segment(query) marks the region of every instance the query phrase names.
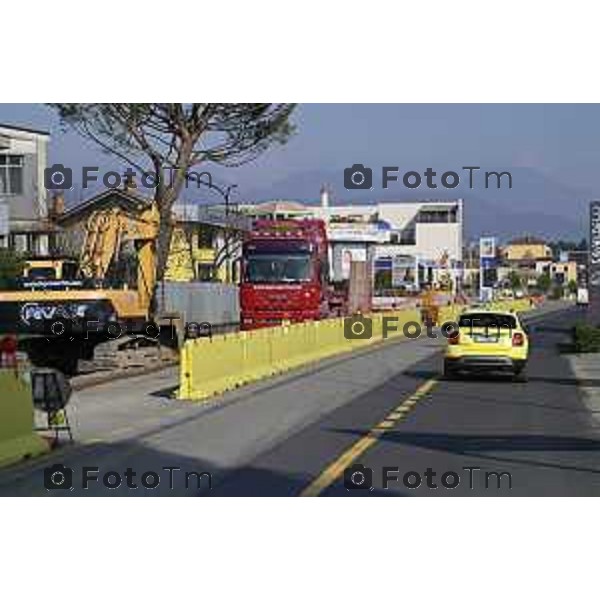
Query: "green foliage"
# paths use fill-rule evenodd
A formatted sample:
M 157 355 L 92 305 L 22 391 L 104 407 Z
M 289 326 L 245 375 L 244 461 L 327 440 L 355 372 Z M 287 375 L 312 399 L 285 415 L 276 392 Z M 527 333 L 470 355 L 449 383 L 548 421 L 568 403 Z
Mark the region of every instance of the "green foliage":
M 550 288 L 551 284 L 551 277 L 546 273 L 542 273 L 537 279 L 536 286 L 538 290 L 542 293 L 547 293 Z
M 12 250 L 0 248 L 0 290 L 8 290 L 15 289 L 18 277 L 20 277 L 22 273 L 24 262 L 20 255 Z
M 600 329 L 591 326 L 584 323 L 577 323 L 573 329 L 573 344 L 572 348 L 574 352 L 581 353 L 600 352 Z
M 157 252 L 157 280 L 164 278 L 173 231 L 171 219 L 172 207 L 186 184 L 190 183 L 188 176 L 197 167 L 211 163 L 227 166 L 236 166 L 253 160 L 273 145 L 285 143 L 296 130 L 290 120 L 296 105 L 284 103 L 192 103 L 104 104 L 50 104 L 60 117 L 63 125 L 70 127 L 99 146 L 104 151 L 131 165 L 138 173 L 151 172 L 157 184 L 154 191 L 154 200 L 160 215 L 159 235 L 156 242 Z M 220 195 L 220 201 L 229 202 L 229 194 L 214 184 L 210 175 L 209 183 L 203 182 L 211 191 Z M 204 181 L 196 178 L 196 184 Z
M 90 138 L 104 150 L 126 161 L 141 171 L 140 159 L 145 164 L 144 168 L 160 175 L 159 169 L 174 167 L 184 171 L 197 164 L 209 162 L 235 166 L 253 159 L 274 143 L 285 143 L 294 132 L 294 125 L 289 121 L 296 104 L 250 103 L 170 103 L 104 104 L 71 103 L 49 105 L 58 112 L 63 124 L 71 127 L 84 136 Z
M 511 289 L 514 291 L 522 288 L 523 284 L 521 276 L 515 271 L 510 271 L 508 275 L 508 279 Z
M 375 289 L 392 289 L 392 274 L 390 270 L 380 270 L 375 273 L 374 284 Z
M 576 294 L 578 289 L 577 281 L 573 280 L 569 280 L 568 284 L 567 285 L 567 289 L 569 294 Z
M 561 285 L 556 285 L 551 288 L 551 289 L 548 295 L 550 299 L 554 300 L 558 300 L 564 297 L 564 291 Z

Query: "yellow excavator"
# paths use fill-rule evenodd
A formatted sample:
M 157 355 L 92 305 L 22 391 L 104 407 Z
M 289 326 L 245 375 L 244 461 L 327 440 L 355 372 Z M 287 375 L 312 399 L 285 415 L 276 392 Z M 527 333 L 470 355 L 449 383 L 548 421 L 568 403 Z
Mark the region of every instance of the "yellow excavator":
M 40 267 L 32 260 L 27 264 L 18 290 L 0 291 L 0 334 L 16 334 L 19 338 L 19 347 L 27 352 L 33 364 L 56 367 L 69 375 L 76 371 L 78 359 L 92 359 L 95 346 L 104 341 L 114 339 L 116 332 L 125 330 L 130 334 L 142 332 L 151 317 L 151 304 L 156 283 L 156 241 L 159 230 L 159 215 L 156 205 L 132 213 L 116 207 L 94 211 L 87 220 L 78 276 L 65 281 L 58 279 L 50 271 L 46 280 L 42 277 L 27 277 L 32 273 L 40 274 Z M 137 264 L 133 287 L 120 276 L 113 283 L 109 276 L 114 264 L 121 262 L 121 250 L 125 242 L 134 245 Z

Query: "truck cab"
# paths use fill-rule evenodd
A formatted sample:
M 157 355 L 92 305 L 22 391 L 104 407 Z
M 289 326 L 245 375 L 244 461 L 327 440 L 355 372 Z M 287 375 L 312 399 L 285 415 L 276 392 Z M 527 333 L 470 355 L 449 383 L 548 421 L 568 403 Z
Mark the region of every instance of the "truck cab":
M 243 243 L 242 256 L 242 280 L 240 286 L 241 326 L 244 330 L 279 325 L 284 321 L 298 322 L 323 318 L 329 314 L 329 297 L 331 292 L 328 280 L 327 240 L 324 221 L 308 219 L 306 220 L 258 221 Z

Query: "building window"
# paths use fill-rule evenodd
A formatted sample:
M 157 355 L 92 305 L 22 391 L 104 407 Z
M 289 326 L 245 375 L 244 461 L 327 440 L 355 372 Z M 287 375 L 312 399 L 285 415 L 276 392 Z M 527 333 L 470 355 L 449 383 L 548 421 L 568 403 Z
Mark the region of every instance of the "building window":
M 29 251 L 29 242 L 27 234 L 12 234 L 12 242 L 10 245 L 16 252 L 21 253 L 25 253 Z
M 413 228 L 407 228 L 402 231 L 400 237 L 399 241 L 400 245 L 416 245 L 416 230 Z
M 441 209 L 437 210 L 423 210 L 418 213 L 418 223 L 453 223 L 457 222 L 457 214 L 455 209 Z
M 213 248 L 214 246 L 216 233 L 213 227 L 202 226 L 198 230 L 197 234 L 198 248 L 201 249 Z
M 197 266 L 197 279 L 200 281 L 210 281 L 214 280 L 215 276 L 215 268 L 213 264 L 199 263 Z
M 23 156 L 7 155 L 0 155 L 0 195 L 18 195 L 23 193 Z

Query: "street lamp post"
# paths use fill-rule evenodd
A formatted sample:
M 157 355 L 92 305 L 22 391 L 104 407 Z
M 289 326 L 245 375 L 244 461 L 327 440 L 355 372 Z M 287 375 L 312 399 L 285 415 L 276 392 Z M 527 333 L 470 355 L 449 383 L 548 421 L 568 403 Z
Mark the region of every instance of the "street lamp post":
M 225 208 L 225 233 L 224 246 L 225 258 L 226 280 L 229 281 L 231 275 L 229 251 L 229 241 L 228 237 L 229 231 L 230 198 L 232 191 L 239 186 L 236 184 L 230 184 L 224 189 L 213 183 L 211 176 L 208 182 L 200 177 L 195 179 L 199 185 L 203 185 L 216 192 L 220 195 L 224 202 Z

